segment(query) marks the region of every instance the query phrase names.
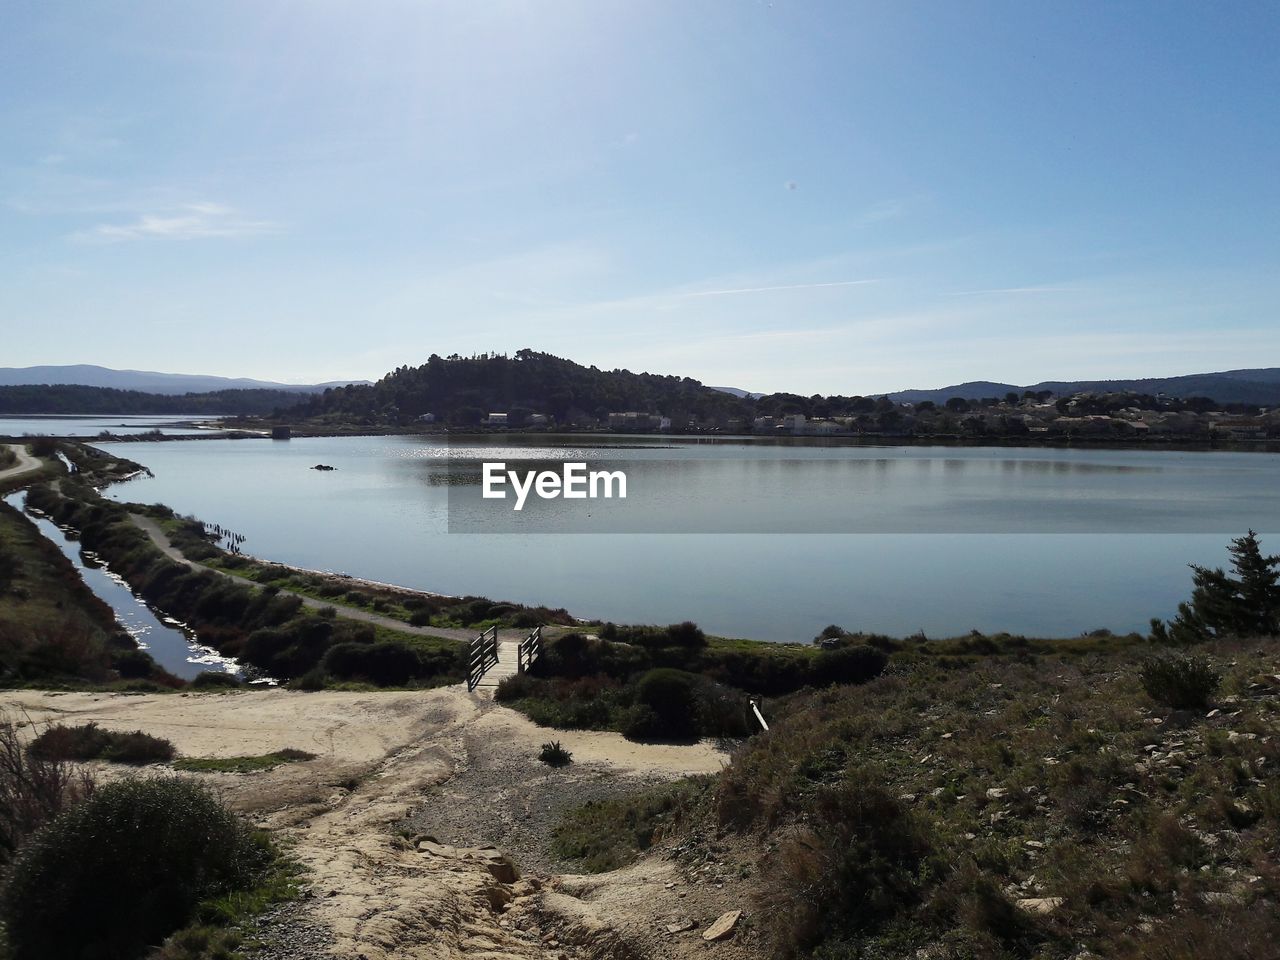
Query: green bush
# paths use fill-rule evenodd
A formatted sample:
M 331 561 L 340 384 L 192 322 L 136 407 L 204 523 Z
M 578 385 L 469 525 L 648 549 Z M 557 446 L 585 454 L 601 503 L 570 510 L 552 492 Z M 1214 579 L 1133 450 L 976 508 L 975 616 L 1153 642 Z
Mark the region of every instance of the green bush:
M 112 666 L 123 679 L 136 679 L 150 676 L 157 665 L 149 654 L 140 649 L 114 651 L 111 660 Z
M 200 900 L 250 885 L 271 857 L 267 846 L 199 784 L 172 777 L 121 780 L 99 788 L 90 798 L 64 811 L 29 839 L 15 858 L 0 906 L 6 923 L 13 960 L 110 960 L 134 957 L 189 921 Z
M 502 703 L 509 703 L 538 695 L 547 682 L 539 680 L 527 673 L 517 673 L 505 678 L 499 682 L 494 694 L 495 701 Z
M 449 675 L 457 668 L 457 658 L 453 652 L 445 650 L 425 651 L 394 641 L 381 641 L 373 643 L 349 642 L 336 643 L 326 653 L 322 662 L 323 670 L 335 679 L 346 680 L 364 680 L 379 686 L 403 686 L 442 675 Z
M 667 668 L 659 668 L 646 673 L 635 683 L 635 702 L 638 709 L 628 721 L 626 735 L 635 739 L 686 739 L 698 736 L 697 689 L 698 678 L 686 672 Z
M 170 741 L 152 736 L 141 731 L 123 732 L 101 729 L 93 722 L 76 726 L 53 725 L 45 730 L 30 743 L 28 750 L 33 756 L 43 760 L 56 761 L 83 761 L 99 759 L 123 764 L 142 765 L 167 762 L 175 756 L 175 749 Z
M 234 674 L 220 671 L 201 671 L 191 682 L 191 686 L 195 689 L 210 689 L 237 688 L 241 686 L 241 682 L 238 676 Z
M 1204 707 L 1217 690 L 1221 680 L 1220 674 L 1215 671 L 1207 657 L 1200 655 L 1182 656 L 1174 655 L 1169 657 L 1151 658 L 1142 665 L 1140 677 L 1143 688 L 1151 698 L 1157 702 L 1175 709 L 1188 709 Z
M 813 947 L 873 930 L 919 900 L 919 869 L 930 851 L 927 830 L 901 803 L 881 787 L 862 782 L 861 776 L 817 789 L 809 800 L 806 820 L 784 832 L 775 851 L 772 890 L 766 894 L 770 933 L 781 957 L 809 956 Z
M 813 683 L 818 686 L 834 684 L 856 684 L 866 682 L 880 675 L 888 664 L 888 656 L 880 650 L 865 644 L 856 644 L 832 649 L 825 649 L 814 658 L 812 666 Z

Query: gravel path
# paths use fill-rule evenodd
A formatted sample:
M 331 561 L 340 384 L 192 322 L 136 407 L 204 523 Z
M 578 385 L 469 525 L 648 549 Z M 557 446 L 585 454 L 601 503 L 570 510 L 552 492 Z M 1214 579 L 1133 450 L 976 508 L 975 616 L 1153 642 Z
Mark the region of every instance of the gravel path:
M 18 462 L 13 466 L 0 471 L 0 481 L 6 481 L 25 474 L 39 470 L 43 465 L 41 460 L 29 454 L 25 446 L 20 444 L 7 444 L 17 457 Z
M 527 742 L 495 740 L 488 732 L 465 732 L 462 738 L 464 758 L 449 779 L 424 796 L 414 813 L 399 825 L 408 833 L 430 835 L 445 843 L 473 847 L 490 842 L 510 855 L 522 870 L 541 875 L 580 871 L 580 865 L 557 859 L 551 848 L 552 832 L 566 811 L 594 800 L 602 800 L 671 781 L 672 775 L 656 772 L 622 773 L 601 762 L 576 762 L 562 768 L 552 768 L 539 761 Z M 546 739 L 564 739 L 560 731 L 545 730 Z

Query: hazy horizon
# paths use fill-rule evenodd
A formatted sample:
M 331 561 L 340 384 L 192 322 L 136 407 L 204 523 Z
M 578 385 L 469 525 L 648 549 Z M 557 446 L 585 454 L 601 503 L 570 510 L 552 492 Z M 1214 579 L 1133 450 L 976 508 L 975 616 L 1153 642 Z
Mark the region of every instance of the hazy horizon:
M 1159 377 L 1280 364 L 1280 234 L 1280 132 L 1271 93 L 1280 86 L 1280 8 L 1268 3 L 1126 5 L 721 2 L 612 5 L 580 0 L 348 4 L 272 1 L 193 6 L 141 0 L 126 7 L 23 4 L 9 12 L 1 45 L 0 321 L 8 366 L 73 363 L 293 382 L 369 379 L 437 354 L 544 350 L 586 364 L 689 375 L 709 384 L 753 390 L 870 394 L 959 383 Z

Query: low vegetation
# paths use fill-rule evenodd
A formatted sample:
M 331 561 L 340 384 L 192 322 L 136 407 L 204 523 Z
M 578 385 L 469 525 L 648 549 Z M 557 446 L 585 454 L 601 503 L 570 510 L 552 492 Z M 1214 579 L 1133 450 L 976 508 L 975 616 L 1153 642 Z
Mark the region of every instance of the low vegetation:
M 167 762 L 173 759 L 176 751 L 170 741 L 147 734 L 140 730 L 126 732 L 103 729 L 93 722 L 81 725 L 69 726 L 58 724 L 47 727 L 32 741 L 28 749 L 33 756 L 47 761 L 83 761 L 98 760 L 131 765 L 144 765 Z
M 87 587 L 69 560 L 19 511 L 0 501 L 0 686 L 144 685 L 163 688 L 181 684 L 159 666 L 117 624 L 112 610 Z
M 803 691 L 773 703 L 772 730 L 748 740 L 722 774 L 708 783 L 686 782 L 671 800 L 664 791 L 589 805 L 569 813 L 555 833 L 555 851 L 589 869 L 613 869 L 665 836 L 665 850 L 697 870 L 758 877 L 753 911 L 776 957 L 976 957 L 1063 960 L 1085 954 L 1136 959 L 1263 956 L 1280 932 L 1280 876 L 1273 859 L 1280 836 L 1280 692 L 1273 641 L 1218 641 L 1196 654 L 1223 678 L 1217 692 L 1196 710 L 1152 701 L 1144 688 L 1142 663 L 1124 651 L 1079 656 L 990 654 L 962 670 L 937 658 L 916 656 L 871 682 Z
M 570 810 L 555 833 L 556 851 L 590 869 L 614 869 L 662 838 L 665 852 L 699 878 L 753 876 L 752 917 L 774 958 L 934 958 L 1182 960 L 1270 956 L 1280 938 L 1280 874 L 1273 855 L 1280 843 L 1280 685 L 1277 632 L 1246 636 L 1234 631 L 1266 624 L 1276 596 L 1268 587 L 1280 559 L 1262 556 L 1253 537 L 1235 541 L 1235 586 L 1204 594 L 1205 571 L 1196 570 L 1196 595 L 1183 611 L 1183 622 L 1212 626 L 1207 634 L 1156 630 L 1150 639 L 1096 634 L 1055 644 L 979 635 L 943 641 L 869 639 L 890 656 L 890 669 L 867 682 L 809 688 L 771 701 L 771 730 L 746 741 L 727 768 L 709 782 L 683 783 L 695 802 L 669 802 L 653 791 Z M 849 648 L 850 634 L 833 626 L 815 638 L 829 652 Z
M 538 759 L 549 766 L 554 767 L 563 767 L 572 763 L 572 753 L 563 747 L 559 740 L 542 744 Z
M 196 758 L 184 757 L 174 761 L 172 765 L 175 769 L 194 772 L 212 772 L 249 773 L 265 771 L 288 763 L 303 762 L 315 759 L 316 754 L 294 748 L 285 748 L 281 750 L 262 755 L 218 758 Z
M 666 831 L 690 820 L 700 804 L 704 804 L 712 782 L 710 778 L 695 778 L 625 797 L 590 802 L 569 812 L 554 830 L 551 847 L 559 858 L 570 861 L 585 872 L 594 873 L 610 871 L 630 864 L 642 853 L 663 839 Z

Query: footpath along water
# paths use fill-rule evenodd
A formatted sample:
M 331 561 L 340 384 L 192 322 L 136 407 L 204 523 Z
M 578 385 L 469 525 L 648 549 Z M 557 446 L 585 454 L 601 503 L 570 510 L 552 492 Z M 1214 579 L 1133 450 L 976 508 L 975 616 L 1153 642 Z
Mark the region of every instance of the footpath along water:
M 241 666 L 232 659 L 223 657 L 211 648 L 198 643 L 193 634 L 176 621 L 161 617 L 131 591 L 127 583 L 89 553 L 83 555 L 77 543 L 48 518 L 25 510 L 26 492 L 19 492 L 4 498 L 7 504 L 25 512 L 43 536 L 55 544 L 70 561 L 88 587 L 114 611 L 118 621 L 155 660 L 171 673 L 184 679 L 191 679 L 203 671 L 241 673 Z

